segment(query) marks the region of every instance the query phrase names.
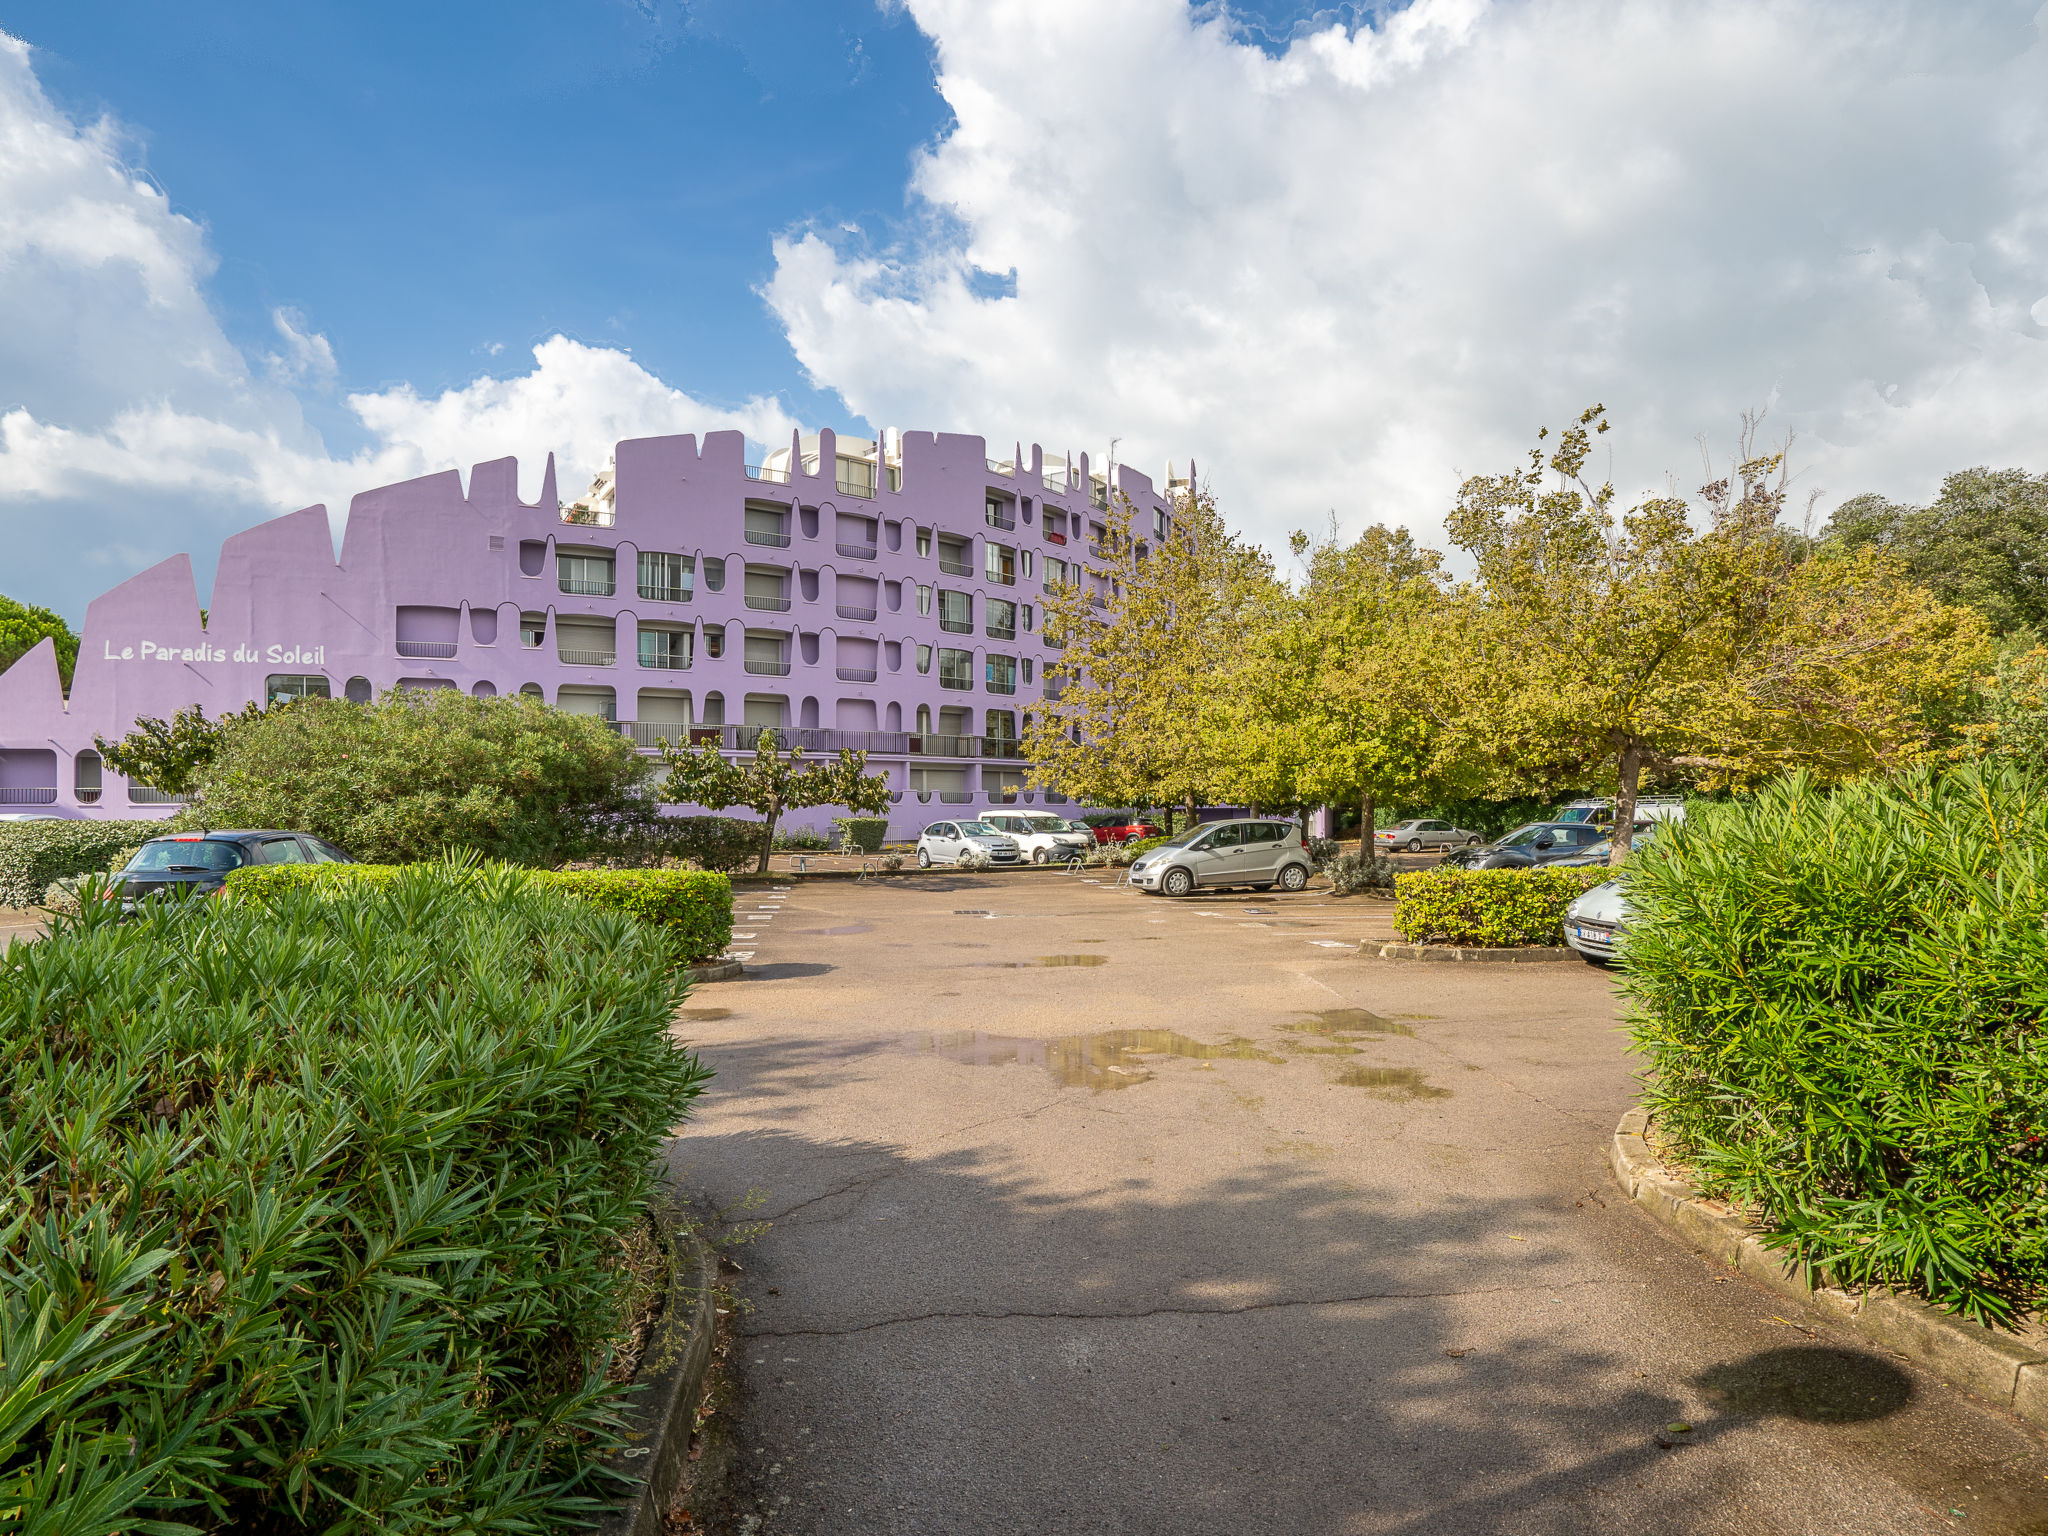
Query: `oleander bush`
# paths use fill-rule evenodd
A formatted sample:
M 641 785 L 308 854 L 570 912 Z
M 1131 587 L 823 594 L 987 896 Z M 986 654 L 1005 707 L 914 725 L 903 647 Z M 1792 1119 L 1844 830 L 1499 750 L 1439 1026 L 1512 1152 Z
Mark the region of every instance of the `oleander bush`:
M 850 853 L 874 854 L 880 852 L 887 835 L 889 822 L 887 817 L 845 817 L 834 819 L 833 824 L 841 850 Z
M 1838 1283 L 1908 1286 L 1949 1310 L 1989 1323 L 2008 1324 L 2039 1301 L 2048 1278 L 2048 1060 L 2044 1060 L 2044 1013 L 2048 1013 L 2048 779 L 2019 767 L 1989 763 L 1825 789 L 1800 776 L 1728 804 L 1696 806 L 1630 866 L 1626 969 L 1636 1040 L 1651 1062 L 1648 1100 L 1657 1130 L 1708 1191 L 1740 1203 L 1768 1226 L 1770 1244 Z
M 766 823 L 713 815 L 666 818 L 673 826 L 672 845 L 678 855 L 696 863 L 704 870 L 729 874 L 754 868 L 760 859 Z
M 532 871 L 531 880 L 540 888 L 564 892 L 602 910 L 624 912 L 656 927 L 666 936 L 673 958 L 686 962 L 715 958 L 729 948 L 732 926 L 732 893 L 729 879 L 720 873 L 674 870 Z M 388 884 L 416 866 L 348 864 L 248 866 L 230 873 L 227 883 L 236 896 L 269 903 L 286 891 L 312 886 L 326 894 Z M 479 889 L 488 888 L 479 874 Z
M 164 820 L 58 820 L 0 823 L 0 906 L 28 906 L 38 904 L 53 881 L 107 870 L 125 862 L 125 855 L 143 842 L 166 831 Z
M 281 888 L 264 901 L 152 902 L 132 921 L 97 899 L 0 961 L 0 1527 L 27 1532 L 525 1533 L 571 1529 L 613 1494 L 600 1462 L 620 1444 L 609 1366 L 632 1282 L 621 1254 L 646 1221 L 655 1155 L 707 1076 L 668 1031 L 686 989 L 659 933 L 510 869 L 421 866 L 331 889 Z
M 1321 866 L 1333 889 L 1340 894 L 1356 894 L 1369 890 L 1394 891 L 1396 868 L 1391 859 L 1380 855 L 1343 852 L 1336 854 Z
M 1608 870 L 1561 868 L 1467 870 L 1451 866 L 1395 875 L 1396 906 L 1392 926 L 1408 942 L 1480 947 L 1561 945 L 1563 912 L 1578 895 L 1607 878 Z

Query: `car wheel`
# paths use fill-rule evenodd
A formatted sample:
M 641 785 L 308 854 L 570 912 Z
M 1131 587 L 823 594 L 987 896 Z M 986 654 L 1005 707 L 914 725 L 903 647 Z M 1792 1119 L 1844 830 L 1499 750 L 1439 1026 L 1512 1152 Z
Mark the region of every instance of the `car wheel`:
M 1162 893 L 1170 897 L 1183 897 L 1189 894 L 1193 887 L 1194 882 L 1191 873 L 1185 869 L 1175 868 L 1167 872 L 1161 883 Z
M 1608 961 L 1601 957 L 1584 951 L 1580 951 L 1583 959 L 1590 965 L 1604 969 L 1608 967 Z
M 1418 853 L 1422 851 L 1423 846 L 1422 841 L 1418 838 L 1411 838 L 1407 845 L 1407 850 L 1411 853 Z
M 1465 846 L 1469 848 L 1476 848 L 1482 845 L 1482 839 L 1477 836 L 1473 836 L 1467 839 Z
M 932 865 L 932 861 L 928 848 L 920 847 L 918 851 L 918 864 L 921 869 L 929 869 Z
M 1298 892 L 1304 889 L 1308 882 L 1308 871 L 1300 864 L 1290 864 L 1281 873 L 1278 883 L 1282 890 L 1290 892 Z
M 1047 855 L 1045 849 L 1034 849 L 1031 856 L 1031 860 L 1034 864 L 1043 865 L 1047 860 Z

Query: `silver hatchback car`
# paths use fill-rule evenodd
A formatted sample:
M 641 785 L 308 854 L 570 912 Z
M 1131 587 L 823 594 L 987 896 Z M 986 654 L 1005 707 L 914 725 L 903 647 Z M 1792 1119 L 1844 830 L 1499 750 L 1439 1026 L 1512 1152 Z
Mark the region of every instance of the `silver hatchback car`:
M 1021 849 L 1016 841 L 977 819 L 935 823 L 924 829 L 917 842 L 918 865 L 922 868 L 955 863 L 971 848 L 986 854 L 994 864 L 1014 864 L 1021 861 Z
M 1132 863 L 1130 882 L 1141 890 L 1182 897 L 1197 887 L 1250 886 L 1298 891 L 1306 886 L 1312 869 L 1308 846 L 1294 823 L 1253 818 L 1213 823 L 1183 832 Z

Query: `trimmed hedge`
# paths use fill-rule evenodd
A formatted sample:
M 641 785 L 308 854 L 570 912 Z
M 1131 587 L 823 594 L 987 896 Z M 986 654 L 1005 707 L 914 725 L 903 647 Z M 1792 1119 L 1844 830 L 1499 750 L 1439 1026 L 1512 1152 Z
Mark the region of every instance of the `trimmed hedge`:
M 1626 970 L 1637 1043 L 1651 1061 L 1649 1103 L 1657 1127 L 1706 1190 L 1744 1205 L 1771 1228 L 1766 1241 L 1840 1284 L 1905 1285 L 1949 1310 L 1990 1323 L 2011 1323 L 2048 1288 L 2048 778 L 2006 765 L 1973 765 L 1826 790 L 1797 777 L 1730 804 L 1694 805 L 1684 823 L 1661 830 L 1651 856 L 1632 861 Z
M 1580 894 L 1609 877 L 1608 869 L 1549 868 L 1473 870 L 1447 867 L 1395 875 L 1396 907 L 1393 920 L 1395 931 L 1408 941 L 1474 947 L 1561 946 L 1563 912 Z
M 506 868 L 424 866 L 328 890 L 276 889 L 268 902 L 152 902 L 131 921 L 101 901 L 0 957 L 0 1291 L 0 1525 L 34 1531 L 421 1533 L 563 1531 L 589 1518 L 617 1486 L 598 1464 L 621 1444 L 609 1367 L 632 1284 L 621 1245 L 646 1223 L 655 1156 L 707 1076 L 668 1032 L 686 988 L 658 934 Z
M 676 958 L 689 962 L 715 958 L 729 948 L 732 929 L 732 889 L 726 875 L 709 872 L 668 870 L 590 870 L 586 871 L 531 871 L 528 877 L 539 886 L 573 895 L 600 909 L 626 913 L 664 929 Z M 347 864 L 248 866 L 229 873 L 228 884 L 233 893 L 269 903 L 281 892 L 312 884 L 333 890 L 364 885 L 386 885 L 417 866 Z
M 704 870 L 727 873 L 750 870 L 758 864 L 766 831 L 764 822 L 710 815 L 664 818 L 664 825 L 673 827 L 669 840 L 676 853 L 695 862 Z
M 887 834 L 889 823 L 888 817 L 846 817 L 834 819 L 832 824 L 837 832 L 844 851 L 871 854 L 879 853 Z
M 39 904 L 50 884 L 59 879 L 109 870 L 116 856 L 168 830 L 165 820 L 60 820 L 0 823 L 0 906 L 30 906 Z

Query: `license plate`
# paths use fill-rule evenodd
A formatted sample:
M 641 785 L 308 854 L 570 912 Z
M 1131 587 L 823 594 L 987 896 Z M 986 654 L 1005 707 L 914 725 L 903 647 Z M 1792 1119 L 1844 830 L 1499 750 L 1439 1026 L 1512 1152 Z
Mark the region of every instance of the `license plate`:
M 1612 929 L 1601 927 L 1594 927 L 1582 924 L 1577 927 L 1578 936 L 1584 939 L 1605 942 L 1610 941 L 1612 936 Z

